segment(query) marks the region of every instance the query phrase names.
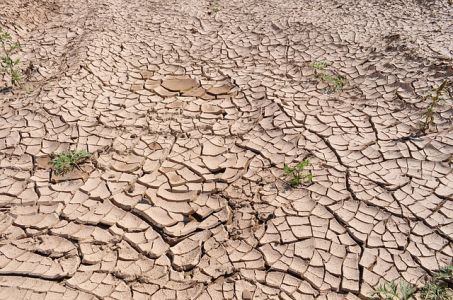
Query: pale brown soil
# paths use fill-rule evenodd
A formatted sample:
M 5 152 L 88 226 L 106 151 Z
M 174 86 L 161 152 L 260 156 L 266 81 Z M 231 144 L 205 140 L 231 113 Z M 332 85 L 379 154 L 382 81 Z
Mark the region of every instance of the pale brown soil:
M 434 122 L 424 135 L 419 131 L 433 86 L 452 79 L 453 8 L 449 1 L 295 0 L 168 0 L 0 0 L 0 26 L 21 43 L 21 67 L 25 75 L 21 86 L 0 93 L 0 299 L 352 299 L 365 298 L 382 282 L 402 279 L 418 285 L 442 266 L 451 265 L 453 254 L 453 126 L 453 102 L 450 94 L 436 107 Z M 58 177 L 52 169 L 51 158 L 72 148 L 91 151 L 94 158 L 73 172 Z M 292 165 L 309 157 L 314 183 L 290 188 L 283 173 L 283 163 Z M 343 89 L 333 90 L 310 65 L 318 61 L 330 62 L 325 72 L 346 78 Z M 3 76 L 0 88 L 6 87 L 8 78 Z

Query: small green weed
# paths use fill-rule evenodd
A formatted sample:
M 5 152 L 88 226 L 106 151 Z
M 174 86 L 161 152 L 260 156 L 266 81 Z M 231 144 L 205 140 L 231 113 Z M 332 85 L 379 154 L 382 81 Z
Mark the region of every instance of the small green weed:
M 92 154 L 85 150 L 74 150 L 68 152 L 57 155 L 52 161 L 55 173 L 58 175 L 60 175 L 70 171 L 77 167 L 92 156 Z
M 212 0 L 210 3 L 210 9 L 211 11 L 207 14 L 216 13 L 220 11 L 220 5 L 218 0 Z
M 425 120 L 421 124 L 420 128 L 423 133 L 426 133 L 430 128 L 430 127 L 434 125 L 434 115 L 436 114 L 437 108 L 439 104 L 442 100 L 445 93 L 445 89 L 447 85 L 448 81 L 444 80 L 442 84 L 437 88 L 432 90 L 434 91 L 430 94 L 430 95 L 426 97 L 426 99 L 430 99 L 430 102 L 424 114 Z
M 418 299 L 433 300 L 443 300 L 452 299 L 452 291 L 449 287 L 449 283 L 453 280 L 453 266 L 446 266 L 435 273 L 431 280 L 427 281 L 422 287 L 418 289 L 412 284 L 405 281 L 399 281 L 397 284 L 395 281 L 387 282 L 376 287 L 371 296 L 375 298 L 390 300 L 404 300 L 416 298 Z M 414 297 L 416 293 L 418 297 Z
M 330 92 L 337 92 L 342 90 L 345 83 L 345 81 L 344 77 L 336 75 L 324 74 L 322 74 L 321 77 L 322 80 L 329 84 L 330 88 L 331 86 Z
M 313 63 L 309 65 L 315 70 L 315 76 L 324 82 L 328 84 L 329 87 L 324 90 L 328 93 L 331 93 L 338 92 L 342 90 L 346 82 L 345 78 L 342 76 L 338 75 L 331 71 L 327 70 L 327 68 L 330 64 L 327 62 L 322 61 L 313 62 Z
M 451 266 L 447 266 L 440 269 L 436 275 L 436 279 L 441 280 L 448 281 L 452 281 L 453 279 L 453 265 L 449 265 Z
M 309 65 L 314 69 L 322 71 L 326 69 L 329 64 L 327 62 L 321 61 L 316 61 L 318 62 L 313 62 L 313 63 Z
M 452 298 L 448 295 L 448 293 L 446 285 L 436 281 L 432 281 L 430 282 L 429 282 L 421 289 L 420 294 L 422 299 L 431 300 L 447 300 Z
M 451 282 L 453 279 L 453 265 L 452 265 L 441 268 L 434 276 L 434 277 L 421 288 L 420 293 L 422 299 L 431 300 L 443 300 L 452 299 L 451 291 L 448 287 L 448 282 Z
M 397 283 L 394 281 L 390 282 L 387 282 L 378 286 L 375 290 L 372 296 L 376 296 L 381 299 L 390 300 L 407 300 L 411 298 L 416 292 L 416 288 L 411 284 L 405 281 L 401 281 Z
M 284 173 L 289 179 L 288 183 L 293 187 L 296 187 L 303 183 L 310 183 L 312 182 L 314 177 L 311 171 L 312 170 L 306 170 L 306 168 L 310 166 L 310 162 L 307 158 L 301 162 L 299 162 L 296 166 L 292 167 L 290 167 L 286 164 L 284 164 L 284 170 L 283 168 Z
M 20 47 L 20 44 L 17 42 L 13 42 L 10 34 L 0 29 L 0 43 L 2 52 L 1 61 L 2 72 L 9 75 L 12 86 L 18 86 L 21 79 L 21 72 L 17 67 L 20 62 L 20 59 L 13 59 L 12 57 Z

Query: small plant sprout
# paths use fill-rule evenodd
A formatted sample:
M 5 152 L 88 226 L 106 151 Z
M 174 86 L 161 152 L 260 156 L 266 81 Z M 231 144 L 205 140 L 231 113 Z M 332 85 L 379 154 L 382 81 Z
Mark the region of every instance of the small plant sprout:
M 424 285 L 420 292 L 421 297 L 422 299 L 431 300 L 445 300 L 452 299 L 450 294 L 449 296 L 448 291 L 445 285 L 435 281 L 431 281 Z
M 1 59 L 1 63 L 2 73 L 7 74 L 10 78 L 11 85 L 15 86 L 19 85 L 21 78 L 21 73 L 18 67 L 19 62 L 20 64 L 20 59 L 15 59 L 12 57 L 20 47 L 20 44 L 17 42 L 13 42 L 10 34 L 0 29 L 0 45 L 2 53 Z
M 434 117 L 435 115 L 440 102 L 443 100 L 443 97 L 446 91 L 445 91 L 448 81 L 444 80 L 442 84 L 440 86 L 433 90 L 433 92 L 428 96 L 425 98 L 430 100 L 430 102 L 424 114 L 424 120 L 421 125 L 421 131 L 424 133 L 430 129 L 430 127 L 434 125 Z
M 219 0 L 212 0 L 210 4 L 210 8 L 211 12 L 209 13 L 210 15 L 212 11 L 214 13 L 216 13 L 220 11 L 220 7 Z
M 376 287 L 371 296 L 375 298 L 390 300 L 422 299 L 429 300 L 442 300 L 453 299 L 453 292 L 449 286 L 453 279 L 453 266 L 446 266 L 435 273 L 431 279 L 423 284 L 423 286 L 418 289 L 414 285 L 404 281 L 399 281 L 397 284 L 395 281 L 387 282 Z
M 445 300 L 453 298 L 453 291 L 449 287 L 449 283 L 451 283 L 453 279 L 453 264 L 442 268 L 437 272 L 430 281 L 429 281 L 421 288 L 420 293 L 422 299 L 431 300 Z
M 316 61 L 309 65 L 313 68 L 313 69 L 322 71 L 326 69 L 329 64 L 327 62 L 321 61 Z
M 453 281 L 453 265 L 449 265 L 451 266 L 446 266 L 440 269 L 436 275 L 436 277 L 435 278 L 439 280 L 449 281 Z
M 328 93 L 338 92 L 342 90 L 346 82 L 345 78 L 342 76 L 338 75 L 331 71 L 327 70 L 327 68 L 330 64 L 326 62 L 322 61 L 313 62 L 313 63 L 309 65 L 315 70 L 315 76 L 319 79 L 324 82 L 329 86 L 325 91 Z
M 342 90 L 345 83 L 345 81 L 344 77 L 336 75 L 324 74 L 321 77 L 321 78 L 324 82 L 328 83 L 331 88 L 330 89 L 331 93 L 332 91 L 337 92 Z
M 407 300 L 412 298 L 416 291 L 416 287 L 413 285 L 405 281 L 399 281 L 397 284 L 394 280 L 390 282 L 387 282 L 378 286 L 375 290 L 372 295 L 374 297 L 378 297 L 379 299 L 392 300 Z
M 301 162 L 300 162 L 293 167 L 291 167 L 286 164 L 284 164 L 284 166 L 283 170 L 288 179 L 288 183 L 293 187 L 297 187 L 303 183 L 310 183 L 312 182 L 314 177 L 311 171 L 312 170 L 307 170 L 306 168 L 310 166 L 310 160 L 306 159 Z
M 52 161 L 55 173 L 58 175 L 61 175 L 70 171 L 75 168 L 79 168 L 79 165 L 84 162 L 92 156 L 92 154 L 85 150 L 74 150 L 68 152 L 62 153 L 56 156 Z

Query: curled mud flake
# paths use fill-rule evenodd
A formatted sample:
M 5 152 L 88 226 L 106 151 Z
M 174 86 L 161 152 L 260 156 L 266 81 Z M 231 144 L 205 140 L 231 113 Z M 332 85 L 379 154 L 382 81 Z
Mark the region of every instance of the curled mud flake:
M 189 78 L 176 78 L 174 79 L 166 79 L 162 82 L 162 86 L 168 90 L 171 91 L 176 92 L 180 91 L 181 92 L 189 90 L 193 88 L 197 87 L 198 83 L 196 80 Z

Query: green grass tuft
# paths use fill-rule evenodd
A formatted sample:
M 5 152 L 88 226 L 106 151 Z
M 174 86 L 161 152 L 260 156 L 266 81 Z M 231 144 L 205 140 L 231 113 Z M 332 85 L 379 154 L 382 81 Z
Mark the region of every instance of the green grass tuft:
M 342 77 L 337 75 L 323 74 L 321 75 L 321 79 L 329 84 L 330 87 L 331 85 L 332 91 L 337 92 L 342 90 L 344 86 L 345 82 L 345 79 Z
M 424 118 L 425 120 L 421 123 L 420 128 L 423 133 L 426 133 L 433 125 L 434 127 L 434 117 L 437 111 L 437 109 L 440 103 L 448 92 L 444 90 L 446 90 L 448 82 L 447 80 L 444 80 L 442 84 L 438 87 L 434 89 L 433 90 L 430 95 L 425 98 L 429 100 L 429 104 L 424 114 Z
M 0 29 L 0 48 L 1 52 L 0 63 L 2 73 L 9 75 L 11 84 L 13 86 L 18 86 L 22 78 L 21 72 L 18 68 L 18 64 L 20 63 L 20 59 L 13 59 L 12 57 L 20 47 L 20 44 L 12 41 L 12 38 L 10 34 Z
M 85 150 L 74 150 L 68 152 L 62 153 L 56 156 L 52 161 L 53 166 L 54 170 L 57 175 L 61 175 L 72 170 L 88 159 L 93 155 Z
M 421 289 L 420 294 L 422 299 L 431 300 L 446 300 L 451 299 L 450 295 L 448 294 L 447 287 L 439 282 L 435 281 L 430 281 L 432 282 L 429 282 Z
M 316 61 L 309 65 L 314 69 L 322 71 L 326 69 L 329 64 L 327 62 L 321 61 Z
M 327 83 L 328 87 L 324 92 L 332 93 L 341 91 L 346 83 L 346 79 L 342 76 L 336 74 L 332 71 L 327 69 L 330 63 L 322 61 L 316 61 L 309 65 L 315 70 L 315 76 L 323 82 Z
M 399 281 L 397 284 L 395 281 L 387 282 L 376 287 L 371 296 L 378 299 L 393 300 L 421 299 L 430 300 L 442 300 L 453 299 L 452 297 L 453 293 L 449 285 L 453 279 L 453 266 L 450 265 L 440 269 L 434 276 L 421 287 L 419 289 L 414 285 L 405 281 Z
M 380 299 L 391 300 L 407 300 L 412 298 L 416 291 L 416 288 L 411 284 L 405 281 L 401 281 L 397 283 L 394 281 L 390 281 L 392 282 L 387 282 L 378 286 L 375 290 L 372 296 L 376 296 Z
M 286 164 L 284 164 L 284 166 L 283 170 L 288 179 L 288 183 L 293 187 L 297 187 L 303 183 L 310 183 L 312 182 L 314 177 L 311 171 L 312 170 L 306 170 L 306 168 L 310 166 L 310 160 L 306 159 L 301 162 L 300 162 L 293 167 L 291 167 Z

